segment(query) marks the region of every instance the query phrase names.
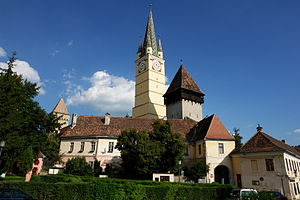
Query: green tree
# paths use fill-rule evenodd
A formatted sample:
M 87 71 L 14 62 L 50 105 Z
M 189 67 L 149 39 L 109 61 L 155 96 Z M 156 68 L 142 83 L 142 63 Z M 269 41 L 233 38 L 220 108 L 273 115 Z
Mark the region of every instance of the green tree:
M 121 151 L 121 156 L 123 161 L 122 166 L 125 173 L 129 178 L 149 179 L 154 172 L 166 172 L 175 170 L 179 160 L 182 157 L 185 145 L 181 138 L 179 134 L 173 133 L 171 131 L 171 124 L 168 122 L 164 122 L 156 121 L 153 125 L 153 131 L 149 133 L 143 131 L 129 130 L 123 131 L 121 135 L 118 139 L 118 143 L 115 147 Z
M 92 167 L 87 163 L 85 157 L 76 157 L 67 161 L 66 166 L 65 173 L 68 174 L 83 176 L 92 176 L 94 175 Z
M 235 149 L 238 150 L 242 147 L 243 143 L 242 144 L 242 139 L 243 137 L 239 135 L 240 129 L 238 128 L 233 128 L 233 133 L 234 131 L 233 135 L 235 139 Z
M 153 141 L 158 144 L 158 148 L 161 153 L 159 159 L 159 168 L 155 170 L 158 172 L 169 172 L 167 171 L 176 172 L 177 170 L 177 166 L 179 162 L 179 161 L 182 157 L 186 146 L 179 133 L 173 133 L 171 130 L 171 123 L 168 121 L 164 122 L 160 121 L 155 121 L 153 125 L 153 130 L 150 134 L 150 140 Z
M 15 60 L 16 60 L 14 52 L 13 56 L 9 58 L 7 69 L 0 69 L 0 141 L 5 141 L 5 145 L 2 152 L 0 160 L 0 171 L 12 170 L 13 167 L 17 162 L 25 165 L 21 167 L 23 172 L 30 170 L 31 166 L 27 165 L 25 160 L 31 156 L 24 156 L 30 151 L 27 149 L 32 148 L 32 157 L 35 158 L 42 149 L 44 154 L 48 154 L 47 147 L 46 149 L 49 133 L 54 133 L 60 126 L 57 117 L 52 114 L 47 114 L 39 105 L 39 103 L 33 100 L 38 94 L 39 89 L 36 84 L 28 82 L 29 81 L 23 79 L 21 75 L 17 75 L 13 70 Z
M 198 179 L 203 178 L 206 176 L 209 171 L 209 166 L 204 162 L 206 161 L 201 160 L 196 162 L 189 168 L 185 167 L 184 171 L 184 175 L 186 179 L 186 180 L 195 182 L 196 184 L 198 181 Z

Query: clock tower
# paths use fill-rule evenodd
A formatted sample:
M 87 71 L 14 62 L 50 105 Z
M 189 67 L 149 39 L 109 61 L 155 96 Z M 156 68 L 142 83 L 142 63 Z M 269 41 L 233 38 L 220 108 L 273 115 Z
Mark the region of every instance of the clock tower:
M 162 47 L 160 39 L 157 43 L 155 34 L 152 13 L 151 8 L 150 10 L 145 35 L 143 43 L 140 42 L 137 54 L 137 60 L 135 61 L 136 67 L 135 99 L 135 106 L 133 107 L 132 114 L 133 117 L 156 118 L 162 118 L 166 117 L 166 108 L 164 104 L 164 98 L 163 96 L 166 90 L 165 79 L 165 71 Z

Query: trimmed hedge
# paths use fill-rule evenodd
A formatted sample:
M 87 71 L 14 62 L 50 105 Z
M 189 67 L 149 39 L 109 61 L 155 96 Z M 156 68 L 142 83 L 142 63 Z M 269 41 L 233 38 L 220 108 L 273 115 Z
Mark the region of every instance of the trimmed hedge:
M 46 176 L 34 176 L 31 183 L 19 182 L 0 182 L 0 188 L 18 188 L 34 197 L 34 198 L 42 200 L 77 200 L 82 199 L 86 200 L 93 199 L 105 200 L 109 199 L 114 200 L 208 200 L 206 199 L 215 200 L 213 199 L 220 200 L 225 199 L 229 194 L 232 188 L 232 185 L 208 184 L 180 183 L 154 182 L 155 181 L 141 181 L 121 179 L 102 179 L 90 177 L 83 177 L 68 175 L 50 175 Z

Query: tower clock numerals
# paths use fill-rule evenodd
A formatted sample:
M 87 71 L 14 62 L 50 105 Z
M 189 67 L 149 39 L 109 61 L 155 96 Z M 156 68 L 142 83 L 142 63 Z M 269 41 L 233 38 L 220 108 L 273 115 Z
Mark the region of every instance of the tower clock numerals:
M 146 70 L 146 63 L 147 62 L 143 61 L 139 64 L 138 69 L 139 70 L 137 71 L 142 72 Z
M 152 69 L 156 71 L 160 71 L 161 70 L 161 66 L 159 62 L 157 61 L 153 61 L 152 68 Z

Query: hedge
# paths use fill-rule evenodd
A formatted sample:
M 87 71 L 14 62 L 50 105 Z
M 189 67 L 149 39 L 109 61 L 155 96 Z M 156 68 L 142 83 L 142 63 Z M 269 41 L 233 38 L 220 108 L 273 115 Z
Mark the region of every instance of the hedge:
M 208 200 L 206 199 L 215 200 L 213 199 L 220 200 L 225 199 L 229 194 L 232 188 L 232 185 L 210 184 L 180 183 L 159 182 L 122 179 L 115 179 L 107 178 L 103 179 L 91 177 L 86 177 L 70 175 L 48 175 L 46 176 L 33 176 L 30 183 L 20 182 L 0 182 L 0 188 L 18 188 L 39 200 L 80 200 L 85 200 L 94 199 L 105 200 L 109 199 L 114 200 Z

